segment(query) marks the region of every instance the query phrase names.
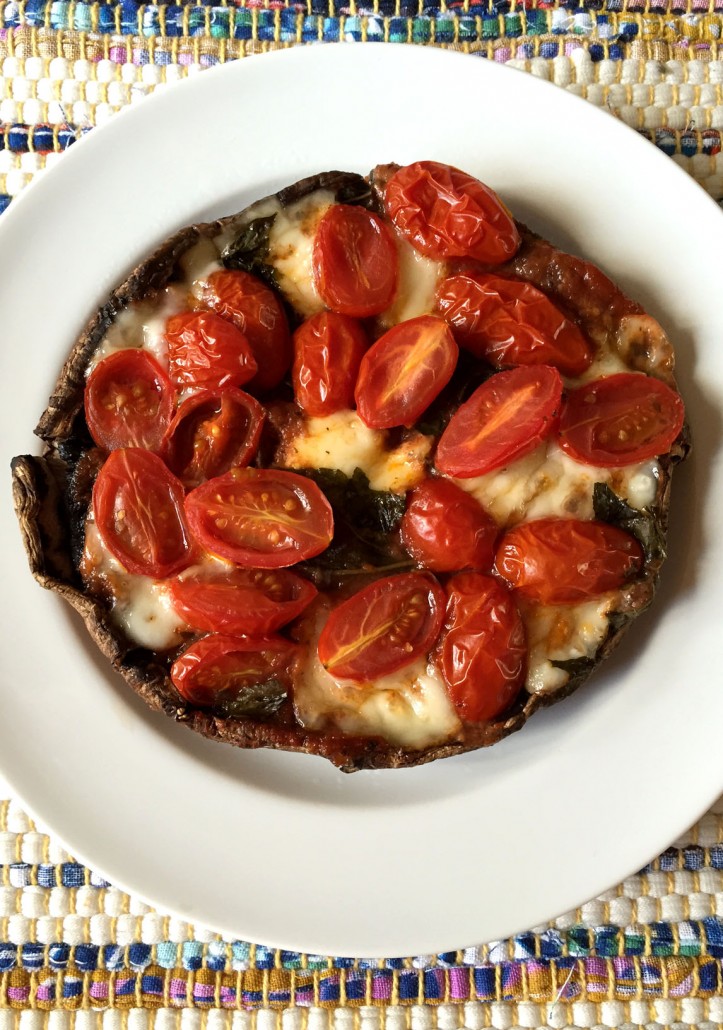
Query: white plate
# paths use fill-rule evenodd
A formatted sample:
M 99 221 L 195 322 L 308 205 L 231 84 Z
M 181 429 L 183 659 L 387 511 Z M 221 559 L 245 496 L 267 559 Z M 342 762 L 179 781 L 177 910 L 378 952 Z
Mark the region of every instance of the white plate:
M 31 433 L 65 354 L 88 314 L 132 265 L 176 227 L 241 206 L 308 173 L 335 168 L 365 172 L 379 161 L 437 158 L 471 170 L 500 189 L 517 214 L 544 233 L 598 261 L 665 323 L 678 348 L 680 379 L 695 432 L 696 455 L 676 477 L 671 555 L 654 614 L 644 616 L 594 683 L 493 749 L 412 770 L 342 775 L 320 759 L 271 753 L 245 753 L 204 741 L 143 707 L 87 645 L 83 628 L 57 599 L 36 586 L 29 575 L 6 488 L 2 493 L 3 586 L 1 603 L 0 754 L 3 771 L 30 809 L 78 855 L 118 884 L 184 917 L 261 943 L 340 955 L 394 955 L 447 950 L 520 931 L 579 904 L 641 866 L 705 810 L 723 788 L 723 685 L 720 669 L 723 473 L 719 442 L 723 401 L 720 288 L 723 248 L 722 213 L 675 164 L 610 116 L 535 78 L 466 56 L 416 48 L 341 45 L 277 52 L 221 68 L 159 94 L 90 135 L 23 196 L 0 221 L 0 310 L 2 317 L 0 430 L 4 459 L 36 447 Z

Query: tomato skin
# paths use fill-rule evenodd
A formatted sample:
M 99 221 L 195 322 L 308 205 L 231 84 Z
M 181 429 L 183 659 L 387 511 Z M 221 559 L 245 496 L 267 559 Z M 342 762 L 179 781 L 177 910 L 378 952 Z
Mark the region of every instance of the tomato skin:
M 168 346 L 170 377 L 178 387 L 216 389 L 226 386 L 240 386 L 252 379 L 257 372 L 257 365 L 247 338 L 231 323 L 212 311 L 183 311 L 168 320 L 165 334 Z
M 201 566 L 187 569 L 168 583 L 174 608 L 191 627 L 208 632 L 221 632 L 253 636 L 271 633 L 295 619 L 311 602 L 317 594 L 317 589 L 311 582 L 286 569 L 274 570 L 249 569 L 234 567 L 209 567 Z
M 397 248 L 392 233 L 379 216 L 362 207 L 335 203 L 326 212 L 318 225 L 313 248 L 313 264 L 315 283 L 320 296 L 327 307 L 338 313 L 361 318 L 379 314 L 391 304 L 396 290 L 398 270 Z
M 323 417 L 354 406 L 354 390 L 361 361 L 370 344 L 360 323 L 349 316 L 324 310 L 304 322 L 293 335 L 294 357 L 292 377 L 296 402 L 306 414 L 312 417 Z
M 558 371 L 552 367 L 541 365 L 517 368 L 495 374 L 485 381 L 453 415 L 440 438 L 435 459 L 436 468 L 444 474 L 461 478 L 472 478 L 505 466 L 531 452 L 557 428 L 562 400 L 562 380 Z
M 492 577 L 475 572 L 465 572 L 452 577 L 447 584 L 448 599 L 444 631 L 434 657 L 445 682 L 450 697 L 461 718 L 467 722 L 480 722 L 495 719 L 509 708 L 519 693 L 526 675 L 527 651 L 525 627 L 511 591 Z
M 92 505 L 95 521 L 103 543 L 128 572 L 160 579 L 180 571 L 190 560 L 189 537 L 183 510 L 183 486 L 156 455 L 141 448 L 125 448 L 112 451 L 98 474 L 92 493 Z
M 195 641 L 177 658 L 170 670 L 170 676 L 173 684 L 183 698 L 195 705 L 205 706 L 237 700 L 246 688 L 275 678 L 290 687 L 302 649 L 281 637 L 239 637 L 222 634 L 212 634 Z
M 513 219 L 494 192 L 474 177 L 454 167 L 434 161 L 419 161 L 398 170 L 387 184 L 385 192 L 385 210 L 399 232 L 422 254 L 436 260 L 467 257 L 489 264 L 498 264 L 511 259 L 520 247 L 520 237 Z
M 185 503 L 186 515 L 193 534 L 208 551 L 243 567 L 266 569 L 284 568 L 321 553 L 329 544 L 333 535 L 333 515 L 331 506 L 318 486 L 309 478 L 287 471 L 270 469 L 236 468 L 199 486 L 187 495 Z
M 167 431 L 163 444 L 163 457 L 170 469 L 183 483 L 186 488 L 192 488 L 207 480 L 227 472 L 232 467 L 243 467 L 250 463 L 259 446 L 265 415 L 264 409 L 255 399 L 241 390 L 228 388 L 220 391 L 202 391 L 193 395 L 181 404 Z
M 547 296 L 530 283 L 483 273 L 453 275 L 442 282 L 437 292 L 437 309 L 451 326 L 460 345 L 496 367 L 545 364 L 555 367 L 564 375 L 573 377 L 581 375 L 591 364 L 594 356 L 593 348 L 579 328 L 556 307 Z
M 201 293 L 201 301 L 220 316 L 235 325 L 246 337 L 258 367 L 256 374 L 248 382 L 248 388 L 264 392 L 278 385 L 290 367 L 292 358 L 291 338 L 287 319 L 283 307 L 274 292 L 254 275 L 240 270 L 224 270 L 214 271 L 209 277 Z
M 434 572 L 450 572 L 468 568 L 486 571 L 492 569 L 495 542 L 499 531 L 495 521 L 474 498 L 451 481 L 441 478 L 428 478 L 412 490 L 401 523 L 401 535 L 404 546 L 418 564 Z
M 84 395 L 85 415 L 89 430 L 96 444 L 108 452 L 123 447 L 141 447 L 155 452 L 159 450 L 165 431 L 171 420 L 175 398 L 175 390 L 169 378 L 155 359 L 144 350 L 129 348 L 111 354 L 103 359 L 94 367 L 87 380 Z
M 440 632 L 444 616 L 444 592 L 432 575 L 420 572 L 410 572 L 379 579 L 361 590 L 333 610 L 319 637 L 318 654 L 323 665 L 332 676 L 360 681 L 372 680 L 395 672 L 431 650 Z
M 643 550 L 637 539 L 619 528 L 603 522 L 568 519 L 543 518 L 520 524 L 507 531 L 498 544 L 495 562 L 496 572 L 526 599 L 544 604 L 572 604 L 582 602 L 618 588 L 639 573 L 643 564 Z
M 376 341 L 362 359 L 355 392 L 358 415 L 368 427 L 380 429 L 413 424 L 433 401 L 449 381 L 455 369 L 459 352 L 450 329 L 442 319 L 431 315 L 424 315 L 395 325 Z
M 613 467 L 636 463 L 667 452 L 683 427 L 685 412 L 683 401 L 675 391 L 658 379 L 640 373 L 620 373 L 584 384 L 568 394 L 562 412 L 559 434 L 560 447 L 575 459 L 599 467 Z

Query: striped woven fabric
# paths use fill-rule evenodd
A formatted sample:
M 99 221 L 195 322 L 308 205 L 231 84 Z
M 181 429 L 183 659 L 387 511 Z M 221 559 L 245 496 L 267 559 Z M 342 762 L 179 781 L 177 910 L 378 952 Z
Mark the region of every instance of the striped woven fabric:
M 227 939 L 154 911 L 73 860 L 11 801 L 0 801 L 0 1030 L 21 1029 L 188 1030 L 444 1030 L 531 1027 L 714 1027 L 723 1025 L 723 802 L 650 866 L 581 909 L 507 941 L 484 943 L 463 952 L 371 960 L 297 954 Z M 82 0 L 0 0 L 0 211 L 86 132 L 157 89 L 222 62 L 277 48 L 328 41 L 388 41 L 451 47 L 524 69 L 588 100 L 631 125 L 688 171 L 715 198 L 723 201 L 723 0 L 463 0 L 379 0 L 363 5 L 351 0 L 248 0 L 154 5 L 128 0 L 89 3 Z
M 640 873 L 574 913 L 506 941 L 491 942 L 460 952 L 378 960 L 344 959 L 283 951 L 222 937 L 150 909 L 72 859 L 47 834 L 38 831 L 16 802 L 0 801 L 0 1030 L 3 1011 L 95 1015 L 102 1021 L 108 1011 L 142 1014 L 145 1026 L 153 1012 L 166 1021 L 190 1010 L 229 1028 L 250 1017 L 284 1028 L 296 1018 L 323 1027 L 351 1018 L 359 1024 L 441 1028 L 607 1026 L 632 1024 L 695 1025 L 723 1022 L 723 800 L 687 835 Z

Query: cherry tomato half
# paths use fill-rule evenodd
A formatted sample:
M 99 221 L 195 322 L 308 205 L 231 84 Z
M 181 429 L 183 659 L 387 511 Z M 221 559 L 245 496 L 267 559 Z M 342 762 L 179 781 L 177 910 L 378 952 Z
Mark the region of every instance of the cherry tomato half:
M 496 367 L 545 364 L 555 367 L 565 376 L 579 376 L 588 368 L 593 358 L 593 348 L 577 326 L 555 307 L 545 294 L 528 282 L 480 273 L 451 276 L 441 283 L 437 293 L 437 309 L 451 326 L 460 345 Z
M 203 631 L 250 635 L 266 634 L 275 631 L 295 619 L 313 600 L 318 592 L 312 583 L 288 570 L 250 569 L 216 566 L 194 566 L 168 582 L 174 608 L 190 626 Z
M 358 414 L 367 426 L 380 429 L 403 425 L 410 425 L 417 420 L 450 380 L 457 363 L 458 349 L 450 329 L 442 319 L 428 314 L 395 325 L 374 343 L 362 359 L 355 394 Z
M 399 169 L 387 184 L 385 194 L 385 209 L 397 229 L 421 253 L 436 260 L 467 257 L 491 264 L 505 262 L 514 256 L 520 246 L 520 237 L 512 217 L 492 190 L 470 175 L 451 166 L 433 161 L 421 161 Z
M 292 358 L 291 339 L 287 320 L 282 305 L 272 290 L 256 277 L 240 270 L 219 270 L 211 274 L 201 294 L 201 301 L 223 318 L 234 324 L 244 335 L 249 343 L 259 370 L 247 384 L 250 389 L 265 391 L 274 387 L 282 380 L 290 366 Z
M 447 584 L 448 599 L 445 626 L 435 658 L 446 684 L 449 695 L 461 718 L 469 723 L 493 720 L 507 710 L 519 693 L 526 673 L 527 655 L 525 627 L 511 591 L 492 577 L 475 572 L 468 572 L 452 577 Z
M 248 394 L 240 390 L 229 388 L 218 392 L 202 391 L 188 398 L 179 408 L 169 428 L 164 442 L 163 455 L 167 465 L 181 480 L 186 488 L 192 488 L 207 480 L 223 474 L 233 467 L 242 467 L 249 464 L 259 446 L 265 414 L 260 404 Z
M 534 450 L 556 428 L 562 399 L 562 380 L 557 369 L 542 365 L 517 368 L 495 374 L 483 383 L 453 415 L 440 439 L 435 460 L 436 467 L 445 474 L 462 478 L 471 478 L 504 466 Z
M 682 429 L 685 415 L 683 402 L 679 394 L 658 379 L 635 373 L 620 373 L 587 383 L 569 393 L 563 407 L 560 424 L 560 446 L 574 458 L 591 465 L 606 467 L 632 464 L 667 452 Z
M 411 572 L 380 579 L 355 594 L 332 612 L 319 638 L 318 653 L 323 666 L 334 676 L 360 681 L 369 680 L 387 675 L 409 664 L 432 648 L 440 632 L 444 615 L 444 593 L 434 578 L 422 572 Z
M 296 402 L 308 416 L 323 417 L 353 406 L 355 386 L 361 360 L 370 345 L 361 324 L 349 316 L 324 310 L 304 322 L 296 331 L 293 338 L 295 356 L 292 375 Z
M 643 552 L 640 543 L 625 531 L 604 522 L 569 519 L 543 518 L 518 525 L 507 531 L 499 543 L 496 554 L 496 571 L 526 598 L 544 604 L 578 603 L 620 587 L 639 572 L 643 563 Z
M 217 389 L 223 386 L 241 386 L 256 375 L 257 365 L 247 338 L 230 322 L 211 311 L 186 311 L 173 316 L 167 322 L 165 335 L 168 345 L 170 377 L 180 387 Z
M 188 521 L 193 533 L 208 551 L 243 567 L 268 568 L 283 568 L 318 554 L 328 546 L 333 536 L 333 513 L 328 501 L 317 485 L 308 478 L 287 471 L 248 468 L 235 469 L 200 486 L 187 495 L 185 504 Z
M 313 248 L 313 264 L 316 287 L 322 300 L 333 311 L 356 317 L 366 317 L 381 313 L 389 306 L 394 296 L 397 280 L 397 251 L 392 233 L 379 217 L 363 207 L 340 204 L 335 204 L 328 209 L 318 225 Z
M 300 647 L 280 637 L 245 638 L 213 633 L 195 642 L 186 649 L 173 664 L 170 671 L 171 680 L 181 696 L 195 705 L 205 706 L 238 700 L 247 689 L 272 680 L 291 686 L 295 669 L 300 653 Z
M 109 451 L 124 447 L 139 447 L 154 451 L 159 449 L 164 434 L 171 420 L 175 398 L 175 390 L 168 377 L 154 358 L 142 349 L 128 348 L 109 355 L 98 363 L 88 377 L 84 397 L 86 421 L 93 440 L 102 449 Z
M 401 522 L 402 543 L 417 563 L 434 572 L 447 572 L 467 569 L 490 570 L 494 559 L 494 546 L 498 533 L 497 524 L 475 499 L 451 481 L 441 478 L 428 478 L 412 490 L 409 496 L 406 511 Z
M 112 451 L 100 471 L 93 487 L 92 502 L 95 521 L 102 540 L 109 551 L 129 572 L 161 579 L 181 570 L 189 562 L 189 540 L 183 512 L 183 486 L 156 455 L 140 448 L 126 448 Z

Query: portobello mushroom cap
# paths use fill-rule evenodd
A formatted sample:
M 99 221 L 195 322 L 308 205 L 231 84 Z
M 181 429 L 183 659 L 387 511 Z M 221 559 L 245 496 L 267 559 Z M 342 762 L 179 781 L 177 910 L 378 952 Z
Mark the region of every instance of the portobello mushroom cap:
M 593 657 L 570 663 L 570 679 L 558 689 L 529 695 L 523 689 L 514 705 L 500 718 L 481 724 L 464 724 L 454 739 L 419 750 L 408 750 L 377 737 L 307 730 L 296 722 L 290 700 L 271 718 L 223 718 L 183 700 L 169 680 L 169 658 L 133 644 L 112 620 L 109 604 L 85 591 L 79 570 L 92 485 L 104 457 L 93 444 L 85 422 L 83 397 L 87 365 L 118 314 L 132 303 L 151 297 L 179 276 L 179 260 L 201 240 L 222 236 L 231 241 L 223 256 L 228 267 L 239 267 L 236 244 L 248 230 L 250 208 L 227 218 L 181 229 L 138 265 L 95 314 L 71 351 L 35 432 L 43 442 L 42 455 L 20 455 L 12 461 L 14 502 L 32 574 L 42 586 L 59 594 L 80 614 L 93 640 L 124 680 L 152 709 L 160 711 L 208 738 L 248 749 L 266 747 L 323 756 L 346 773 L 364 769 L 412 767 L 493 744 L 523 726 L 537 709 L 558 702 L 576 690 L 615 647 L 635 617 L 651 603 L 664 555 L 672 468 L 690 449 L 687 425 L 667 455 L 661 458 L 655 501 L 642 512 L 632 510 L 614 496 L 599 495 L 602 515 L 636 531 L 635 521 L 644 522 L 646 559 L 642 574 L 620 592 L 620 602 L 610 616 L 607 634 Z M 673 384 L 673 350 L 659 325 L 587 262 L 563 253 L 518 222 L 522 243 L 515 258 L 495 271 L 529 280 L 567 309 L 591 336 L 601 326 L 616 334 L 619 349 L 629 366 Z M 353 173 L 331 172 L 306 178 L 272 197 L 284 208 L 320 189 L 331 191 L 338 202 L 360 204 L 378 210 L 385 184 L 397 166 L 387 165 L 376 168 L 368 180 Z

